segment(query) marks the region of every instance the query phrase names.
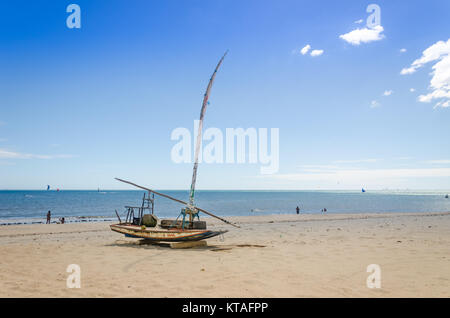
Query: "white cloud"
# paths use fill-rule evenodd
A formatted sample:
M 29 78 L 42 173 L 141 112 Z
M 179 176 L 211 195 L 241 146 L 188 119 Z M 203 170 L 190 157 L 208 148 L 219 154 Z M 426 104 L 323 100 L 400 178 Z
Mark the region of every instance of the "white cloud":
M 410 88 L 410 92 L 415 92 L 415 88 Z
M 300 50 L 300 53 L 303 55 L 308 54 L 306 53 L 310 50 L 311 46 L 308 44 Z
M 275 183 L 281 185 L 285 188 L 291 188 L 293 189 L 301 187 L 307 189 L 315 188 L 336 189 L 361 189 L 361 185 L 370 189 L 403 188 L 410 188 L 425 189 L 448 188 L 450 185 L 450 160 L 430 160 L 429 162 L 442 163 L 447 165 L 441 166 L 409 167 L 405 167 L 403 162 L 400 166 L 388 168 L 378 167 L 378 163 L 381 159 L 357 159 L 355 160 L 345 160 L 339 161 L 345 163 L 370 162 L 374 162 L 377 166 L 373 168 L 350 165 L 336 164 L 337 160 L 327 164 L 300 165 L 301 171 L 297 172 L 289 173 L 258 176 L 258 178 L 265 178 L 273 184 Z M 394 159 L 401 160 L 409 160 L 414 158 L 408 157 L 400 157 Z
M 434 164 L 450 164 L 450 160 L 431 160 L 427 161 L 427 163 Z
M 324 51 L 323 50 L 319 50 L 315 49 L 316 50 L 312 50 L 310 54 L 310 55 L 314 57 L 322 55 Z
M 450 99 L 450 92 L 448 88 L 444 89 L 436 89 L 430 93 L 425 95 L 420 95 L 419 97 L 419 101 L 429 103 L 427 102 L 431 102 L 433 99 L 448 98 Z
M 371 158 L 369 159 L 365 159 L 347 160 L 339 160 L 333 162 L 335 163 L 368 163 L 372 163 L 380 161 L 380 159 L 377 159 Z
M 321 165 L 315 164 L 313 165 L 302 165 L 298 166 L 303 170 L 306 170 L 315 169 L 321 170 L 326 169 L 324 170 L 333 169 L 331 170 L 339 169 L 340 167 L 336 165 Z
M 433 107 L 434 109 L 440 107 L 445 108 L 450 107 L 450 100 L 446 100 L 448 101 L 443 101 L 436 103 L 437 104 Z
M 398 168 L 396 169 L 353 169 L 331 170 L 299 173 L 289 174 L 277 174 L 271 175 L 268 177 L 279 179 L 294 181 L 305 181 L 310 180 L 314 181 L 325 180 L 340 180 L 343 182 L 352 182 L 359 183 L 363 180 L 367 182 L 375 180 L 380 180 L 384 183 L 387 179 L 404 178 L 419 178 L 442 177 L 450 177 L 450 168 Z
M 373 108 L 379 107 L 381 105 L 375 100 L 374 100 L 370 103 L 370 107 Z
M 389 96 L 394 92 L 391 90 L 386 90 L 385 92 L 384 90 L 383 96 Z
M 293 50 L 292 53 L 294 54 L 298 54 L 298 52 L 300 52 L 300 54 L 305 55 L 309 52 L 311 53 L 309 54 L 313 57 L 319 56 L 323 54 L 324 50 L 319 50 L 315 49 L 311 51 L 311 45 L 308 44 L 304 46 L 300 51 L 296 50 Z
M 406 68 L 402 69 L 400 73 L 402 74 L 400 75 L 405 75 L 414 73 L 417 70 L 413 67 L 408 67 L 410 68 Z
M 399 50 L 401 51 L 399 52 L 403 53 L 407 51 L 407 49 L 403 48 Z
M 418 99 L 421 102 L 430 102 L 434 100 L 439 100 L 435 106 L 435 107 L 450 107 L 450 38 L 447 42 L 439 41 L 424 50 L 421 57 L 413 62 L 410 67 L 401 69 L 401 75 L 411 74 L 428 63 L 432 62 L 436 62 L 432 67 L 430 86 L 429 87 L 431 91 L 430 93 L 424 95 L 420 95 Z
M 384 35 L 380 33 L 382 33 L 384 29 L 381 25 L 378 25 L 373 28 L 369 29 L 369 28 L 356 29 L 348 33 L 338 36 L 340 38 L 353 45 L 359 45 L 362 43 L 367 43 L 380 40 L 384 38 Z
M 360 19 L 356 21 L 353 23 L 360 24 L 364 22 L 364 20 L 362 19 Z
M 441 41 L 439 41 L 429 47 L 425 50 L 423 51 L 422 56 L 421 58 L 417 59 L 412 63 L 410 68 L 414 70 L 411 72 L 413 72 L 427 63 L 437 60 L 438 60 L 445 56 L 449 54 L 450 50 L 450 38 L 447 42 Z
M 67 158 L 71 158 L 74 156 L 70 155 L 66 155 L 62 154 L 60 155 L 45 155 L 31 154 L 15 152 L 3 149 L 0 149 L 0 159 L 48 159 Z

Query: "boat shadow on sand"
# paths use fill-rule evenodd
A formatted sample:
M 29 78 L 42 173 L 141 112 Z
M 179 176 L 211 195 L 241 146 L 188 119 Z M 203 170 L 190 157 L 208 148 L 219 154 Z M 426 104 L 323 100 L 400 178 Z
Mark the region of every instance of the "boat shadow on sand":
M 171 248 L 170 243 L 164 242 L 154 242 L 143 239 L 137 241 L 117 240 L 113 243 L 105 245 L 108 246 L 120 247 L 129 248 L 135 248 L 153 250 L 165 250 L 169 249 L 174 251 L 178 249 L 175 249 Z M 194 246 L 192 247 L 179 249 L 177 250 L 206 251 L 211 251 L 215 252 L 224 251 L 230 251 L 235 248 L 261 248 L 266 247 L 265 245 L 247 244 L 209 244 L 204 246 Z

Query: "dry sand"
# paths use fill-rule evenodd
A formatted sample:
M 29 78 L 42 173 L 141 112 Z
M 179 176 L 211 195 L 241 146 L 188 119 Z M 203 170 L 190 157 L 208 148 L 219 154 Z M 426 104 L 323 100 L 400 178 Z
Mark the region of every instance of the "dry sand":
M 139 244 L 139 240 L 125 237 L 109 230 L 109 223 L 98 223 L 0 226 L 0 297 L 293 297 L 450 297 L 450 212 L 445 213 L 294 215 L 235 217 L 229 219 L 240 224 L 242 228 L 236 229 L 207 218 L 209 228 L 230 229 L 224 236 L 208 239 L 208 247 L 181 250 L 160 246 Z M 366 285 L 368 264 L 378 264 L 381 269 L 381 289 L 369 289 Z M 81 268 L 81 289 L 66 288 L 68 264 L 78 264 Z

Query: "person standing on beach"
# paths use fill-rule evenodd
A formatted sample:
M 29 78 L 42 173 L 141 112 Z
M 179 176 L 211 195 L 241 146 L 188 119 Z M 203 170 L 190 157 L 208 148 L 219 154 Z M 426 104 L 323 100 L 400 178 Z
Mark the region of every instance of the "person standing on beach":
M 296 213 L 299 214 L 300 210 L 299 206 L 297 206 L 296 209 Z
M 51 211 L 49 210 L 47 214 L 47 220 L 46 224 L 50 224 L 51 220 Z

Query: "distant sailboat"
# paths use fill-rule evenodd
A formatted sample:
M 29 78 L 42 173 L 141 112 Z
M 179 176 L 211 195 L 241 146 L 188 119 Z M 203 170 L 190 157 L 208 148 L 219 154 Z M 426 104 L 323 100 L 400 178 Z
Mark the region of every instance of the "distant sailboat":
M 51 190 L 50 189 L 50 185 L 47 185 L 47 191 Z
M 362 189 L 362 193 L 365 193 L 366 191 L 363 187 Z

